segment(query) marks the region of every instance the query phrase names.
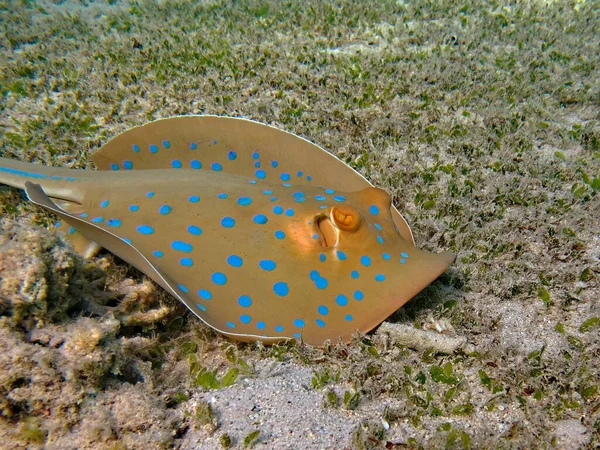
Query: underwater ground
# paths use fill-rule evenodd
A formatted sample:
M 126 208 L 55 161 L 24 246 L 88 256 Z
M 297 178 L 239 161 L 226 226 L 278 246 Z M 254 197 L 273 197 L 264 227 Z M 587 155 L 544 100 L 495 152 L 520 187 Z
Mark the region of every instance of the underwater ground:
M 319 349 L 301 345 L 238 344 L 215 334 L 139 272 L 106 252 L 84 261 L 50 228 L 57 218 L 28 203 L 20 190 L 0 186 L 0 447 L 29 449 L 304 448 L 374 449 L 463 448 L 600 448 L 600 8 L 597 1 L 272 1 L 5 1 L 0 1 L 0 156 L 58 166 L 93 169 L 89 157 L 113 135 L 151 120 L 181 114 L 215 114 L 251 118 L 280 127 L 318 143 L 388 192 L 413 229 L 417 245 L 431 251 L 451 250 L 459 255 L 454 266 L 387 321 L 413 327 L 416 336 L 431 328 L 468 341 L 453 352 L 414 345 L 384 333 L 373 333 L 349 343 Z

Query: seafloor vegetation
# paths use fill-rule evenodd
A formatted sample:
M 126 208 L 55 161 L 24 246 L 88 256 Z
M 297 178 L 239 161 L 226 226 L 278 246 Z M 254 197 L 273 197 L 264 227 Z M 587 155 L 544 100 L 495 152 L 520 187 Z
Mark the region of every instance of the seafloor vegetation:
M 27 202 L 18 190 L 0 187 L 0 439 L 14 448 L 189 448 L 191 436 L 221 445 L 277 447 L 277 429 L 265 433 L 260 424 L 242 435 L 221 420 L 208 399 L 215 390 L 240 388 L 241 379 L 260 376 L 256 368 L 266 361 L 284 361 L 289 367 L 313 370 L 311 391 L 320 392 L 323 408 L 343 411 L 338 420 L 356 421 L 353 431 L 330 442 L 332 446 L 363 448 L 594 448 L 600 440 L 600 76 L 600 9 L 595 1 L 274 1 L 21 1 L 0 1 L 0 156 L 54 165 L 91 169 L 89 156 L 112 135 L 149 120 L 179 114 L 218 114 L 251 118 L 278 126 L 316 141 L 389 192 L 413 228 L 417 244 L 431 251 L 452 250 L 459 255 L 455 266 L 389 320 L 424 328 L 436 323 L 469 340 L 469 346 L 451 355 L 409 349 L 381 336 L 365 336 L 350 344 L 316 349 L 300 345 L 266 346 L 233 343 L 211 332 L 140 273 L 105 253 L 90 261 L 81 260 L 59 236 L 43 228 L 55 219 Z

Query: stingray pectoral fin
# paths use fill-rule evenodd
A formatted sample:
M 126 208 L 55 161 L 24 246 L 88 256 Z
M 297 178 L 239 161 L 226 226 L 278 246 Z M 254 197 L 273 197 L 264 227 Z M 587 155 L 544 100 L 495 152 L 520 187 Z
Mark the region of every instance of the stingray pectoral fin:
M 101 246 L 144 273 L 168 292 L 183 303 L 206 324 L 218 332 L 238 340 L 250 342 L 256 340 L 256 336 L 234 334 L 218 328 L 201 316 L 197 314 L 191 306 L 194 302 L 176 289 L 177 284 L 171 278 L 168 273 L 161 271 L 147 260 L 142 253 L 133 246 L 121 238 L 104 229 L 73 215 L 57 206 L 46 194 L 40 185 L 28 182 L 24 186 L 26 194 L 30 201 L 51 211 L 79 232 L 90 242 L 96 242 Z M 285 340 L 285 338 L 266 338 L 262 340 L 266 343 L 273 343 Z
M 362 331 L 366 332 L 371 330 L 392 314 L 439 277 L 456 260 L 456 255 L 450 252 L 444 252 L 437 254 L 425 252 L 415 248 L 411 253 L 410 257 L 397 269 L 397 273 L 391 277 L 394 281 L 390 283 L 390 288 L 386 295 L 387 299 L 383 304 L 379 305 L 378 311 L 371 315 L 370 323 L 363 327 Z
M 173 291 L 167 282 L 163 278 L 152 264 L 134 248 L 122 239 L 105 230 L 68 213 L 56 205 L 46 194 L 40 185 L 29 182 L 25 183 L 25 192 L 30 201 L 51 211 L 59 216 L 60 218 L 73 227 L 89 240 L 96 242 L 100 245 L 143 272 L 168 291 Z
M 46 194 L 40 185 L 29 182 L 26 182 L 24 187 L 26 194 L 30 201 L 51 211 L 56 214 L 63 220 L 73 227 L 90 241 L 97 242 L 100 246 L 105 248 L 109 251 L 135 267 L 147 275 L 176 298 L 181 298 L 173 288 L 174 284 L 159 272 L 139 251 L 119 237 L 105 230 L 68 213 L 57 206 Z

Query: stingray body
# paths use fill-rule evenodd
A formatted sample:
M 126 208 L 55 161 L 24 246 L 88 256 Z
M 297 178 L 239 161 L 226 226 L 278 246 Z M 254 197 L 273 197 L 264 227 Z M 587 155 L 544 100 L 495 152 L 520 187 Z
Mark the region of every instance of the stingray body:
M 100 245 L 139 269 L 186 305 L 198 317 L 218 331 L 237 340 L 273 342 L 294 337 L 318 346 L 328 339 L 348 341 L 355 331 L 370 331 L 442 273 L 455 258 L 451 253 L 431 254 L 415 248 L 409 227 L 384 191 L 373 187 L 359 174 L 316 145 L 294 135 L 253 121 L 212 116 L 187 116 L 161 120 L 129 130 L 110 141 L 94 156 L 98 171 L 69 170 L 0 159 L 0 182 L 25 189 L 29 199 L 59 215 L 78 249 L 89 257 Z

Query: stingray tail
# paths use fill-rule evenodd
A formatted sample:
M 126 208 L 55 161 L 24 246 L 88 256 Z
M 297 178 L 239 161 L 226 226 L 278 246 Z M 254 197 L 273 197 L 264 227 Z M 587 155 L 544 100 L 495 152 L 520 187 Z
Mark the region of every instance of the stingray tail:
M 14 187 L 25 189 L 26 183 L 29 182 L 39 184 L 50 197 L 57 199 L 61 199 L 73 202 L 79 202 L 76 193 L 77 189 L 73 189 L 73 183 L 80 182 L 85 175 L 84 171 L 62 168 L 51 167 L 4 158 L 0 158 L 0 184 L 5 184 Z
M 27 181 L 34 182 L 38 184 L 44 185 L 49 181 L 73 181 L 77 179 L 74 175 L 76 171 L 71 169 L 50 167 L 4 158 L 0 158 L 0 183 L 23 189 Z

